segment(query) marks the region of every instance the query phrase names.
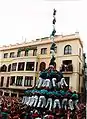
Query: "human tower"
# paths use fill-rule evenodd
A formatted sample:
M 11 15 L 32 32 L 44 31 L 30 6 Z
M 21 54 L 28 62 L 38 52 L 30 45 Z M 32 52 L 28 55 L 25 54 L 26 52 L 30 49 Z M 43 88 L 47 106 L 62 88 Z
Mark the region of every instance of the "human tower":
M 54 41 L 56 31 L 55 29 L 56 17 L 55 19 L 56 11 L 54 8 L 53 15 L 53 19 L 52 23 L 53 25 L 53 29 L 50 38 L 52 41 L 51 48 L 50 46 L 51 59 L 48 68 L 40 72 L 40 74 L 35 87 L 33 89 L 27 90 L 25 92 L 25 96 L 23 98 L 22 102 L 28 107 L 31 117 L 35 118 L 48 119 L 49 115 L 55 119 L 61 119 L 62 116 L 64 119 L 68 118 L 67 115 L 74 112 L 75 114 L 75 110 L 79 110 L 78 102 L 79 103 L 78 95 L 75 90 L 73 92 L 69 89 L 64 77 L 63 76 L 62 72 L 56 70 L 55 67 L 55 51 L 56 45 Z

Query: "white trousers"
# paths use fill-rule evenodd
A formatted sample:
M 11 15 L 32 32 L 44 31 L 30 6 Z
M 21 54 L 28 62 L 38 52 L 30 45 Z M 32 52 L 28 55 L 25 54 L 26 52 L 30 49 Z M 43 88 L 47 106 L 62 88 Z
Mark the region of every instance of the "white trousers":
M 65 98 L 62 100 L 62 109 L 63 107 L 66 111 L 67 109 L 67 100 L 69 99 Z
M 61 78 L 61 80 L 62 81 L 58 82 L 58 87 L 60 88 L 61 87 L 62 89 L 65 83 L 65 86 L 69 86 L 68 85 L 65 80 L 65 78 Z
M 45 107 L 46 109 L 49 105 L 49 110 L 51 110 L 52 106 L 52 98 L 48 98 L 47 103 Z
M 34 96 L 34 103 L 33 107 L 36 107 L 38 100 L 38 96 L 36 96 L 38 95 Z
M 22 103 L 25 104 L 28 102 L 29 98 L 30 97 L 24 96 L 23 95 Z
M 78 103 L 80 101 L 76 100 L 74 102 L 75 107 L 79 110 Z
M 51 88 L 51 83 L 50 79 L 45 79 L 42 85 L 42 87 Z
M 38 89 L 39 88 L 42 86 L 44 79 L 43 80 L 40 76 L 39 78 L 36 85 Z
M 34 96 L 31 96 L 30 99 L 30 101 L 28 105 L 29 105 L 31 108 L 34 103 Z
M 71 99 L 69 99 L 69 109 L 71 110 L 75 109 L 74 108 L 73 100 Z
M 56 108 L 58 104 L 58 108 L 61 109 L 61 105 L 59 99 L 55 99 L 54 101 L 53 108 Z
M 56 82 L 55 84 L 56 78 L 52 78 L 52 83 L 53 87 L 56 87 Z
M 29 104 L 31 101 L 31 97 L 29 97 L 27 102 L 26 105 L 30 105 Z
M 39 100 L 37 107 L 42 107 L 43 108 L 46 104 L 46 100 L 45 96 L 41 96 L 40 95 Z

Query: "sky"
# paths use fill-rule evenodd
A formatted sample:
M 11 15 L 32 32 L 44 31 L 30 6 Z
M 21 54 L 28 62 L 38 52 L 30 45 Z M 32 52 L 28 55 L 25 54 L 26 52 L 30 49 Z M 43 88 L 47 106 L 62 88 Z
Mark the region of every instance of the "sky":
M 61 35 L 72 34 L 76 32 L 79 32 L 80 37 L 83 42 L 84 47 L 84 51 L 87 55 L 87 15 L 86 16 L 87 7 L 86 2 L 87 0 L 0 0 L 0 46 L 5 45 L 13 44 L 17 43 L 21 43 L 25 41 L 26 38 L 26 42 L 37 39 L 38 38 L 50 36 L 50 35 L 52 31 L 52 24 L 53 16 L 52 16 L 54 7 L 57 11 L 56 16 L 56 35 Z

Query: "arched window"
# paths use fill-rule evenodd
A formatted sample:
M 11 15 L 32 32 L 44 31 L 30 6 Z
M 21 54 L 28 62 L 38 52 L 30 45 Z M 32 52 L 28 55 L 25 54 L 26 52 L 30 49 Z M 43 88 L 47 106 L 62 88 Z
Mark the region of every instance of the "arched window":
M 4 64 L 1 68 L 1 72 L 6 72 L 7 68 L 6 64 L 5 66 Z
M 72 47 L 70 45 L 66 45 L 64 48 L 64 54 L 72 54 Z
M 45 70 L 46 67 L 46 63 L 45 62 L 41 62 L 40 65 L 40 69 L 39 70 L 41 71 Z
M 12 71 L 11 70 L 11 64 L 9 64 L 8 67 L 8 72 Z

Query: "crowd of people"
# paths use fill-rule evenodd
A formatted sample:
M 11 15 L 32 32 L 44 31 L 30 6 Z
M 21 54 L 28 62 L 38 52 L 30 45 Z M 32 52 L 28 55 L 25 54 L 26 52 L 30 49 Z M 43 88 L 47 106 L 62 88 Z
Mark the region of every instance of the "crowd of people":
M 35 110 L 31 109 L 30 107 L 22 103 L 22 98 L 13 97 L 5 96 L 1 96 L 0 99 L 0 119 L 67 119 L 68 113 L 69 112 L 63 112 L 63 110 L 59 110 L 61 111 L 62 111 L 62 115 L 59 116 L 60 111 L 59 113 L 59 111 L 55 114 L 55 113 L 48 110 L 47 111 L 43 109 L 41 111 L 40 107 L 39 109 L 35 109 Z M 80 105 L 79 106 L 81 110 L 79 111 L 84 110 L 84 105 L 82 104 Z M 75 119 L 74 114 L 73 116 L 73 111 L 70 115 L 72 116 L 71 119 Z M 80 112 L 76 112 L 76 114 L 77 116 L 77 113 L 80 114 L 82 113 Z M 78 115 L 78 116 L 82 117 L 79 115 Z M 30 110 L 34 110 L 32 111 Z
M 23 110 L 24 105 L 20 102 L 22 102 L 22 98 L 19 98 L 7 96 L 0 96 L 0 119 L 25 119 L 27 118 L 23 118 L 20 116 L 24 113 Z

